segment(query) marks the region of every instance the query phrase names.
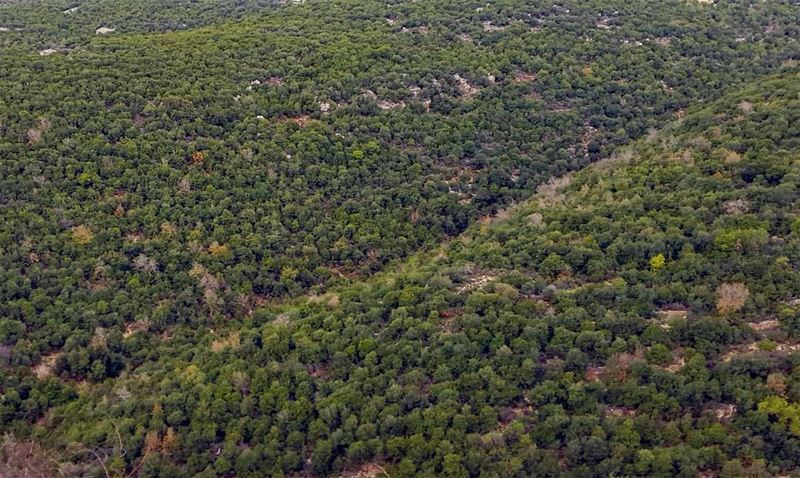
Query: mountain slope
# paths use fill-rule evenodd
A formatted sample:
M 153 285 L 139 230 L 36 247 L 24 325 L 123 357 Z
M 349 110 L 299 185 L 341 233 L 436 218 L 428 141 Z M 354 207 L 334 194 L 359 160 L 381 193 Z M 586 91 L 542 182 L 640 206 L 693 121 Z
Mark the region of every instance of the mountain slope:
M 1 32 L 0 69 L 0 315 L 4 319 L 1 340 L 12 366 L 35 366 L 65 351 L 88 350 L 98 329 L 120 334 L 147 321 L 155 334 L 180 323 L 203 327 L 247 318 L 256 308 L 369 274 L 456 235 L 480 218 L 526 198 L 547 179 L 579 169 L 678 117 L 689 104 L 711 100 L 743 82 L 753 81 L 800 58 L 797 36 L 800 8 L 795 2 L 722 2 L 713 5 L 691 2 L 570 1 L 551 5 L 512 0 L 487 7 L 483 1 L 385 2 L 359 0 L 288 6 L 185 31 L 150 34 L 92 34 L 75 44 L 62 32 L 38 54 L 29 48 L 38 38 L 26 30 Z M 117 351 L 74 361 L 62 371 L 73 380 L 102 381 L 136 365 L 136 351 Z M 131 2 L 137 22 L 147 23 L 150 2 Z M 187 4 L 169 3 L 168 13 Z
M 327 293 L 257 310 L 250 318 L 209 329 L 178 326 L 156 339 L 144 330 L 95 336 L 91 348 L 69 350 L 56 366 L 65 371 L 85 354 L 136 352 L 121 377 L 59 393 L 58 379 L 50 378 L 30 393 L 64 395 L 33 431 L 44 443 L 69 453 L 75 441 L 111 456 L 110 467 L 136 469 L 139 476 L 234 476 L 325 475 L 353 469 L 379 476 L 381 466 L 392 476 L 698 476 L 764 476 L 790 473 L 797 466 L 800 383 L 800 198 L 800 72 L 787 71 L 689 113 L 684 119 L 583 171 L 542 186 L 532 200 L 474 228 L 434 253 L 416 256 L 399 268 Z M 4 414 L 22 414 L 36 406 L 29 398 L 16 410 L 4 401 Z M 87 462 L 83 451 L 71 456 Z

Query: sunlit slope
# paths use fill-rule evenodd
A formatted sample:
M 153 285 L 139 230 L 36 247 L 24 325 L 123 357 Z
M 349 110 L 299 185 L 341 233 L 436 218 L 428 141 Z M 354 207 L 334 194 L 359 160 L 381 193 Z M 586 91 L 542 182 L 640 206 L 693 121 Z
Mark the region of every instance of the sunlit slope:
M 177 326 L 154 338 L 146 323 L 126 337 L 116 332 L 95 340 L 88 354 L 135 352 L 132 365 L 117 379 L 82 387 L 38 424 L 42 441 L 56 447 L 75 442 L 125 456 L 116 462 L 150 477 L 171 469 L 177 476 L 338 474 L 344 469 L 376 472 L 381 465 L 393 476 L 692 476 L 708 472 L 729 476 L 789 474 L 796 464 L 800 350 L 800 232 L 799 193 L 800 75 L 788 71 L 706 106 L 693 107 L 686 117 L 596 165 L 543 186 L 531 200 L 467 231 L 465 236 L 373 278 L 289 304 L 258 309 L 249 319 L 208 330 Z M 63 374 L 84 351 L 74 348 L 57 361 Z

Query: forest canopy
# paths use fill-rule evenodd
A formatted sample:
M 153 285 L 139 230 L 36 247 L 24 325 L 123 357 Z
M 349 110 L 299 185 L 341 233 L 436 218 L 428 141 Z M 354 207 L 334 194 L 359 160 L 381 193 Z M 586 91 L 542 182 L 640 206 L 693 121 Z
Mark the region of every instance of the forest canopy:
M 800 205 L 798 149 L 800 145 L 800 7 L 790 1 L 648 2 L 607 0 L 542 3 L 316 1 L 300 4 L 205 1 L 165 6 L 147 1 L 66 3 L 45 1 L 0 4 L 0 361 L 0 475 L 19 473 L 21 453 L 46 476 L 405 476 L 767 476 L 795 472 L 800 445 Z

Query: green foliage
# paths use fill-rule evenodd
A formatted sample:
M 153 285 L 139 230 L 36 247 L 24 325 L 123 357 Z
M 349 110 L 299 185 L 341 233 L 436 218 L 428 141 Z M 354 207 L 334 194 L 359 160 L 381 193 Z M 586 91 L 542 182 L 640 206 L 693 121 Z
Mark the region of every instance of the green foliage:
M 692 476 L 711 470 L 731 476 L 785 473 L 796 466 L 798 357 L 787 334 L 796 334 L 800 238 L 798 234 L 800 77 L 792 68 L 800 11 L 793 3 L 571 1 L 558 5 L 517 2 L 313 2 L 250 13 L 264 2 L 196 2 L 161 8 L 141 0 L 124 4 L 89 1 L 72 14 L 59 13 L 72 5 L 41 2 L 1 5 L 0 24 L 32 28 L 1 33 L 0 106 L 0 425 L 47 445 L 55 458 L 101 476 L 95 451 L 113 474 L 147 476 L 327 476 L 353 471 L 392 476 Z M 97 37 L 88 24 L 99 21 L 120 31 Z M 63 48 L 47 56 L 33 54 L 43 47 Z
M 758 412 L 763 413 L 775 418 L 777 421 L 776 426 L 783 429 L 796 436 L 800 436 L 800 406 L 794 403 L 790 403 L 782 397 L 770 396 L 759 402 L 757 408 Z
M 657 272 L 663 268 L 666 264 L 666 260 L 662 252 L 650 258 L 649 264 L 652 271 Z

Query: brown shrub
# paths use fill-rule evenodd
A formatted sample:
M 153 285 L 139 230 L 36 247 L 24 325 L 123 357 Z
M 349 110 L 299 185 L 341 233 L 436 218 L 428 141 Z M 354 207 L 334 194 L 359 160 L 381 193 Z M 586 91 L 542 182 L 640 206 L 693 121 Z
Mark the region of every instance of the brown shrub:
M 92 241 L 94 236 L 90 229 L 84 225 L 79 225 L 71 228 L 72 241 L 79 245 L 84 245 L 89 243 Z
M 727 314 L 739 311 L 744 305 L 749 296 L 749 291 L 743 283 L 722 283 L 717 290 L 717 297 L 716 308 L 720 314 Z
M 153 259 L 149 257 L 144 254 L 140 254 L 135 258 L 133 260 L 133 266 L 137 271 L 148 272 L 158 272 L 158 263 Z
M 223 244 L 219 244 L 216 240 L 209 245 L 208 250 L 210 255 L 215 256 L 220 256 L 228 254 L 229 250 L 228 246 Z
M 221 338 L 213 341 L 211 345 L 211 350 L 214 352 L 219 352 L 227 348 L 235 348 L 239 347 L 240 343 L 240 336 L 238 332 L 234 332 L 229 336 L 225 338 Z

